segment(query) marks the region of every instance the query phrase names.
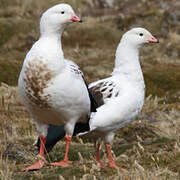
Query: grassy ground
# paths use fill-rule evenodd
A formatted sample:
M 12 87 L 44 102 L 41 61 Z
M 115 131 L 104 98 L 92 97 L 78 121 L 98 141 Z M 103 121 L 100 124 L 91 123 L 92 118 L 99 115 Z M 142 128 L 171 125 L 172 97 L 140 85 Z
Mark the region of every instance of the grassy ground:
M 136 121 L 124 128 L 118 131 L 113 147 L 115 159 L 118 165 L 127 171 L 119 171 L 106 168 L 100 170 L 95 163 L 93 144 L 89 143 L 83 143 L 79 139 L 74 139 L 70 151 L 70 158 L 72 165 L 67 168 L 56 168 L 48 166 L 37 172 L 23 173 L 19 170 L 35 161 L 37 150 L 33 144 L 36 140 L 37 134 L 34 123 L 22 104 L 16 88 L 18 76 L 24 57 L 28 50 L 39 35 L 39 18 L 42 12 L 47 8 L 59 2 L 56 0 L 39 1 L 31 0 L 0 0 L 0 82 L 3 82 L 0 87 L 0 179 L 4 180 L 9 179 L 100 179 L 138 179 L 160 180 L 163 179 L 179 179 L 180 175 L 180 85 L 180 34 L 178 4 L 178 0 L 142 1 L 119 0 L 115 6 L 111 9 L 95 6 L 95 1 L 91 0 L 68 1 L 74 8 L 84 19 L 84 23 L 71 25 L 65 32 L 63 38 L 63 46 L 65 57 L 73 60 L 80 66 L 84 73 L 88 82 L 91 82 L 108 76 L 112 71 L 114 63 L 114 54 L 118 43 L 122 34 L 128 29 L 134 26 L 140 26 L 145 27 L 160 39 L 160 44 L 149 45 L 143 48 L 141 52 L 141 62 L 145 78 L 147 90 L 146 96 L 147 96 L 143 111 Z M 60 141 L 46 159 L 51 161 L 63 159 L 65 147 L 64 141 Z M 104 145 L 102 143 L 102 158 L 105 164 L 107 158 L 104 149 Z

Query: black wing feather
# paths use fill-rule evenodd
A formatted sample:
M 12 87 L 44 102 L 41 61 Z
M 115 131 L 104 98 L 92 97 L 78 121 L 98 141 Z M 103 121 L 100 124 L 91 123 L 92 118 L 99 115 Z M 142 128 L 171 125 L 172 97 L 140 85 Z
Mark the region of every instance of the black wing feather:
M 88 86 L 85 80 L 84 76 L 83 75 L 82 77 L 87 88 L 90 100 L 91 104 L 91 109 L 90 107 L 91 112 L 96 112 L 96 110 L 99 106 L 98 107 L 98 102 L 95 97 L 94 97 L 92 92 L 91 92 L 89 88 L 88 90 Z

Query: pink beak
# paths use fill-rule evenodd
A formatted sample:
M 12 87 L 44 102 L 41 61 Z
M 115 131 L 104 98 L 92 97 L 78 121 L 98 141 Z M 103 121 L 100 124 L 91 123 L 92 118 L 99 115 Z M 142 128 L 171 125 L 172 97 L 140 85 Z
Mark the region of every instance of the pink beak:
M 151 43 L 159 43 L 159 40 L 152 36 L 148 41 Z
M 82 22 L 82 21 L 77 15 L 73 15 L 71 19 L 73 23 L 74 22 Z

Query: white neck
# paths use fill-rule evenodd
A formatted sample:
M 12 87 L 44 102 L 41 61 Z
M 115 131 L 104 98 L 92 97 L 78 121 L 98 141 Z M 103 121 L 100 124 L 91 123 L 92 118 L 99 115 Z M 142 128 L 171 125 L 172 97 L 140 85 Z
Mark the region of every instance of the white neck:
M 45 24 L 42 20 L 40 23 L 40 32 L 41 36 L 48 36 L 52 35 L 61 36 L 65 28 L 65 25 L 57 26 L 53 25 L 55 26 L 51 26 L 46 23 Z
M 63 29 L 61 29 L 61 31 L 54 32 L 52 31 L 41 31 L 41 33 L 40 37 L 38 41 L 39 46 L 40 44 L 41 50 L 45 53 L 43 54 L 47 54 L 47 56 L 52 56 L 50 57 L 58 56 L 59 58 L 59 59 L 63 60 L 64 58 L 62 47 L 61 41 L 61 37 L 63 32 Z
M 139 49 L 136 47 L 130 45 L 125 41 L 121 40 L 120 44 L 119 44 L 117 49 L 116 52 L 115 65 L 114 69 L 112 73 L 112 75 L 123 75 L 128 77 L 128 80 L 139 81 L 144 81 L 142 72 L 139 61 Z
M 40 33 L 40 39 L 47 39 L 45 40 L 50 39 L 56 41 L 57 41 L 58 44 L 61 45 L 61 38 L 63 31 L 61 32 L 46 32 Z

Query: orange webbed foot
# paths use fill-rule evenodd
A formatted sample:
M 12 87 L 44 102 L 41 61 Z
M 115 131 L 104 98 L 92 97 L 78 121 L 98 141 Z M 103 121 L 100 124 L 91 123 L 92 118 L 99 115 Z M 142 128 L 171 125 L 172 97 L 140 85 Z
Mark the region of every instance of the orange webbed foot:
M 46 162 L 45 160 L 36 160 L 38 161 L 34 164 L 26 168 L 22 169 L 22 171 L 31 171 L 38 170 L 42 168 Z
M 109 162 L 107 166 L 111 168 L 119 169 L 119 167 L 113 162 Z
M 61 160 L 63 161 L 50 163 L 50 165 L 57 166 L 65 167 L 69 166 L 69 165 L 68 161 L 67 161 Z

